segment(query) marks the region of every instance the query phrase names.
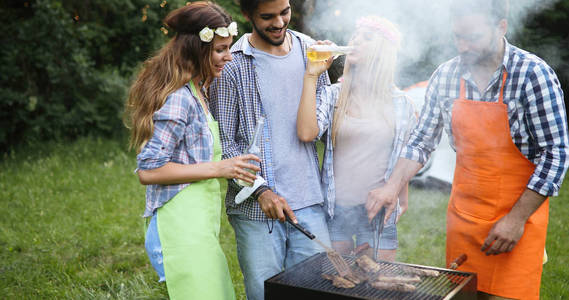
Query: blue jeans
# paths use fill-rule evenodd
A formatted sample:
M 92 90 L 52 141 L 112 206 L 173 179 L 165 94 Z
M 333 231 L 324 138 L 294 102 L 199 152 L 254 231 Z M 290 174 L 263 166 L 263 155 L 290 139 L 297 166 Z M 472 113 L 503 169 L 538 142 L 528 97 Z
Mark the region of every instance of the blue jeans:
M 253 221 L 242 215 L 228 215 L 229 221 L 234 228 L 237 244 L 237 253 L 244 279 L 245 288 L 248 300 L 264 300 L 264 281 L 269 278 L 309 257 L 325 250 L 316 243 L 308 238 L 289 224 L 276 221 Z M 326 245 L 330 245 L 329 235 L 324 210 L 319 204 L 294 211 L 299 223 Z M 274 225 L 272 233 L 270 235 L 268 227 Z
M 147 254 L 152 265 L 156 272 L 159 277 L 159 282 L 165 281 L 165 275 L 163 261 L 163 257 L 161 245 L 157 228 L 156 212 L 152 217 L 148 226 L 145 238 L 145 246 Z

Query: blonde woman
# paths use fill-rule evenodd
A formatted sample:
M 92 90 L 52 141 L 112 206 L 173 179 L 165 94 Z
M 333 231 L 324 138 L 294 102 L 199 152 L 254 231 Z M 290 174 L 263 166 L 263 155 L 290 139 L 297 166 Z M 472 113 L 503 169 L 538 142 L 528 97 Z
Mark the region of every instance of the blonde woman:
M 169 295 L 171 299 L 235 299 L 234 292 L 226 260 L 219 243 L 221 202 L 226 192 L 226 178 L 238 178 L 252 183 L 256 177 L 243 169 L 260 170 L 248 160 L 259 160 L 254 155 L 246 155 L 222 161 L 218 125 L 208 110 L 207 89 L 214 77 L 219 77 L 225 64 L 232 59 L 230 48 L 233 38 L 237 33 L 237 26 L 222 8 L 209 2 L 199 1 L 172 11 L 164 21 L 176 34 L 155 56 L 146 61 L 131 89 L 126 107 L 127 122 L 132 132 L 131 145 L 140 151 L 137 157 L 138 167 L 137 173 L 141 183 L 147 185 L 145 217 L 150 218 L 145 245 L 149 258 L 161 281 L 166 281 Z
M 380 259 L 394 261 L 398 245 L 396 224 L 399 217 L 407 208 L 407 188 L 403 189 L 399 197 L 398 211 L 385 223 L 379 240 L 374 234 L 378 228 L 367 217 L 366 202 L 370 192 L 382 186 L 389 177 L 402 148 L 416 122 L 415 113 L 410 101 L 394 84 L 397 55 L 400 45 L 401 35 L 395 26 L 386 19 L 373 16 L 360 19 L 349 44 L 355 48 L 346 58 L 342 82 L 316 90 L 317 77 L 330 66 L 332 59 L 322 62 L 309 62 L 304 77 L 304 85 L 297 120 L 297 131 L 299 139 L 306 142 L 321 138 L 325 135 L 326 145 L 322 173 L 323 192 L 326 196 L 329 219 L 328 223 L 333 247 L 345 255 L 366 244 L 378 246 L 378 254 L 368 250 L 368 255 L 376 254 Z

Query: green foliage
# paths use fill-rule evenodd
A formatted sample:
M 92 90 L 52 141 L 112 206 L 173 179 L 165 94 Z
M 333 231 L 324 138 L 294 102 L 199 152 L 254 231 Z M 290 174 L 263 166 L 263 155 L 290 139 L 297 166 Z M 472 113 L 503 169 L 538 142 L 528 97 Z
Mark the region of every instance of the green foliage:
M 121 116 L 124 101 L 130 81 L 141 62 L 152 55 L 168 38 L 162 20 L 168 12 L 183 5 L 187 1 L 115 0 L 95 0 L 89 1 L 67 0 L 32 0 L 28 1 L 8 0 L 0 4 L 0 23 L 3 29 L 0 41 L 0 151 L 5 150 L 10 146 L 23 142 L 70 139 L 87 135 L 114 135 L 124 133 Z M 240 14 L 238 6 L 231 0 L 217 1 L 229 11 L 241 25 L 246 22 Z
M 565 94 L 566 108 L 567 105 L 569 91 L 569 0 L 559 0 L 549 8 L 529 16 L 524 27 L 513 39 L 513 43 L 543 58 L 555 71 L 560 81 Z

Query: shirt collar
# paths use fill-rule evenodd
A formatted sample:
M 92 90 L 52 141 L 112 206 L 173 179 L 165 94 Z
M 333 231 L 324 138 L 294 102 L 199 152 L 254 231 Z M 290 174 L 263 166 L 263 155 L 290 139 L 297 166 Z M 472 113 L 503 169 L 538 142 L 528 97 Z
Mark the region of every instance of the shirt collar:
M 502 64 L 504 68 L 508 73 L 513 73 L 511 72 L 513 61 L 513 57 L 514 53 L 512 45 L 508 42 L 506 38 L 504 37 L 505 50 L 503 59 Z
M 238 52 L 242 52 L 244 54 L 249 56 L 253 56 L 253 48 L 251 44 L 249 43 L 248 39 L 251 34 L 252 33 L 249 33 L 245 34 L 236 42 L 232 48 L 232 53 Z M 295 37 L 300 40 L 299 36 L 297 35 L 295 31 L 288 29 L 286 31 L 292 35 L 292 37 Z

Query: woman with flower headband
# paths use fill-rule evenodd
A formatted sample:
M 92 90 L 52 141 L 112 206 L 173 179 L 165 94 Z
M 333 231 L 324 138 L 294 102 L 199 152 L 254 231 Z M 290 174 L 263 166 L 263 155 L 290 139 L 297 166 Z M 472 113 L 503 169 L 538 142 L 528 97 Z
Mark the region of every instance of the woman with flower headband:
M 146 61 L 136 80 L 131 87 L 126 105 L 126 115 L 131 133 L 131 146 L 140 151 L 137 157 L 138 168 L 137 173 L 141 183 L 146 185 L 146 209 L 143 217 L 150 217 L 145 244 L 149 258 L 161 281 L 166 281 L 169 295 L 171 299 L 235 299 L 234 292 L 226 260 L 219 243 L 221 202 L 226 193 L 226 178 L 238 178 L 252 183 L 256 177 L 243 169 L 260 170 L 248 160 L 259 160 L 254 155 L 246 155 L 221 161 L 221 147 L 217 123 L 210 114 L 207 102 L 208 87 L 214 77 L 219 77 L 225 64 L 232 59 L 230 48 L 233 38 L 237 33 L 237 26 L 223 9 L 212 3 L 199 1 L 172 11 L 165 19 L 165 23 L 176 35 L 153 57 Z
M 327 199 L 330 235 L 333 247 L 342 254 L 347 254 L 366 243 L 379 249 L 377 253 L 368 253 L 381 259 L 394 261 L 398 245 L 396 224 L 400 215 L 407 209 L 407 189 L 403 189 L 399 197 L 398 211 L 385 223 L 379 239 L 374 233 L 378 230 L 377 222 L 372 226 L 367 218 L 366 203 L 369 193 L 384 184 L 389 177 L 400 152 L 416 121 L 415 113 L 410 100 L 394 85 L 394 76 L 401 35 L 395 26 L 386 19 L 372 16 L 359 19 L 357 28 L 351 39 L 350 44 L 354 49 L 346 58 L 342 82 L 316 90 L 316 81 L 319 75 L 329 67 L 333 58 L 326 61 L 308 62 L 304 78 L 304 85 L 297 120 L 297 132 L 300 139 L 306 142 L 326 136 L 326 149 L 323 162 L 322 177 L 323 190 Z M 316 104 L 317 93 L 321 102 Z

